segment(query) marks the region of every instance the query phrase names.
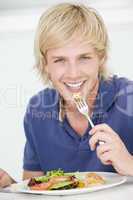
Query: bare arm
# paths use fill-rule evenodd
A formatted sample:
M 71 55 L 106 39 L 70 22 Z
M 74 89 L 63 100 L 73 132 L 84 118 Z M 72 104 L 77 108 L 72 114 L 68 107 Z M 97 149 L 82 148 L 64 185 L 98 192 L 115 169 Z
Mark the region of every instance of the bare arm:
M 33 177 L 42 176 L 44 175 L 44 172 L 40 171 L 30 171 L 24 170 L 23 173 L 23 180 L 28 179 Z

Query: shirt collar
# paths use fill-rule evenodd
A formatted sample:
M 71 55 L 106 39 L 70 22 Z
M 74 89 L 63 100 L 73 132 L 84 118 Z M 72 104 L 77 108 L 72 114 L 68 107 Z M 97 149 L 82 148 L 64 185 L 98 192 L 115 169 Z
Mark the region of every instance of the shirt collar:
M 62 122 L 64 118 L 65 114 L 64 105 L 64 101 L 62 97 L 60 95 L 59 106 L 59 121 Z

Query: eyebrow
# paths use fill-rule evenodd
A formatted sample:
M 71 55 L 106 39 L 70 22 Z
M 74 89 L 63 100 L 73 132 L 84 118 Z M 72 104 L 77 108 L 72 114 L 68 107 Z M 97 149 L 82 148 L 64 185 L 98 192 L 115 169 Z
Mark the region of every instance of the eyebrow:
M 93 52 L 89 52 L 81 54 L 78 56 L 88 56 L 93 55 Z
M 86 52 L 88 53 L 84 53 L 77 55 L 77 57 L 88 56 L 93 55 L 93 53 L 91 52 Z M 68 57 L 61 55 L 59 56 L 52 56 L 52 59 L 67 58 Z
M 62 58 L 66 58 L 66 56 L 52 56 L 52 59 L 57 59 Z

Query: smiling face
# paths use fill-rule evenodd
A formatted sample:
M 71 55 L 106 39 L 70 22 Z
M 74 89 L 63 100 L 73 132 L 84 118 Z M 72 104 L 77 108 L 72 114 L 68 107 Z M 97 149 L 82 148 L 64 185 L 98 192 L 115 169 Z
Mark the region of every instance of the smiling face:
M 59 92 L 62 97 L 63 97 L 65 101 L 70 102 L 71 102 L 73 98 L 72 97 L 73 93 L 80 93 L 82 97 L 86 99 L 89 95 L 91 93 L 94 91 L 96 86 L 98 82 L 98 76 L 100 65 L 100 60 L 96 52 L 93 47 L 78 40 L 73 40 L 68 44 L 60 48 L 51 49 L 47 51 L 47 56 L 46 54 L 47 61 L 46 70 L 53 85 Z

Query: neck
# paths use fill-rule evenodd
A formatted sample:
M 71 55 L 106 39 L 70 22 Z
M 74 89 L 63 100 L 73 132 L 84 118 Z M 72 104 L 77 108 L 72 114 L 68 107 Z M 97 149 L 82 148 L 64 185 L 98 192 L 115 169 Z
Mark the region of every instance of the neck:
M 98 91 L 99 85 L 99 80 L 97 81 L 96 82 L 94 86 L 91 91 L 90 90 L 88 97 L 87 95 L 87 100 L 86 101 L 89 107 L 89 111 L 90 109 L 91 113 L 94 107 L 94 105 Z

